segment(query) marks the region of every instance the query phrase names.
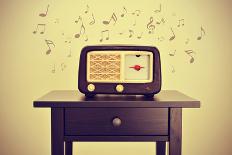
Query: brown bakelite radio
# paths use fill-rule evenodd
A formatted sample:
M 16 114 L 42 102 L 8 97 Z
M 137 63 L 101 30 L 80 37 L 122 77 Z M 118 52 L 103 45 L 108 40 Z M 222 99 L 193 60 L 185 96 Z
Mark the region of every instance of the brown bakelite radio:
M 161 70 L 160 55 L 158 50 L 156 47 L 146 46 L 87 46 L 82 49 L 80 57 L 79 66 L 78 89 L 88 97 L 92 97 L 96 94 L 112 94 L 135 95 L 144 95 L 148 97 L 152 97 L 161 90 Z

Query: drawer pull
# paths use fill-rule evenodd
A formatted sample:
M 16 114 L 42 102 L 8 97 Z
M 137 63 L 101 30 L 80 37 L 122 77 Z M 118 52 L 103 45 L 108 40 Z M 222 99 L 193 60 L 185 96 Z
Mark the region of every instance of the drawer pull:
M 116 117 L 115 117 L 112 122 L 112 123 L 114 127 L 118 127 L 121 126 L 122 122 L 120 118 Z

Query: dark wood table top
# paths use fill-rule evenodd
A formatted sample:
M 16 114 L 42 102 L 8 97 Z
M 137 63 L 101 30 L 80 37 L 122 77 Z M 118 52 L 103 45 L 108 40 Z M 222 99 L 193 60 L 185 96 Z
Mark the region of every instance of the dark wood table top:
M 200 101 L 199 101 L 184 94 L 175 90 L 163 90 L 152 98 L 145 98 L 144 96 L 134 95 L 97 95 L 93 98 L 86 98 L 85 95 L 76 90 L 55 90 L 46 94 L 40 98 L 34 101 L 34 107 L 75 107 L 79 108 L 84 107 L 136 107 L 146 107 L 155 108 L 159 107 L 164 108 L 170 107 L 191 108 L 199 108 L 200 106 Z

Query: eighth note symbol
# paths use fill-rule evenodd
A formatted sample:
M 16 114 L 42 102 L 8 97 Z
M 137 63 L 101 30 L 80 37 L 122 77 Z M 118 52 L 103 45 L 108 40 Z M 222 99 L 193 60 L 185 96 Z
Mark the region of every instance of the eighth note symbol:
M 134 32 L 133 30 L 129 30 L 129 34 L 130 32 L 129 37 L 130 38 L 133 36 Z
M 204 34 L 205 36 L 205 29 L 204 31 L 203 27 L 201 27 L 201 31 L 200 34 L 201 32 L 200 36 L 197 37 L 197 40 L 201 40 L 203 36 Z
M 175 56 L 176 50 L 172 51 L 174 52 L 169 52 L 169 56 Z
M 124 6 L 123 8 L 123 12 L 125 12 L 121 14 L 121 17 L 124 17 L 127 12 L 127 10 Z
M 95 23 L 95 19 L 93 13 L 92 14 L 92 20 L 89 24 L 89 25 L 93 25 Z
M 89 6 L 87 5 L 86 8 L 85 13 L 86 15 L 89 11 Z
M 172 33 L 172 35 L 169 39 L 169 41 L 171 41 L 175 39 L 175 34 L 172 28 L 170 28 Z
M 50 45 L 53 45 L 54 48 L 55 46 L 56 45 L 52 42 L 54 41 L 49 40 L 45 40 L 46 43 L 48 47 L 48 50 L 46 51 L 46 55 L 49 55 L 51 53 L 51 49 Z
M 194 58 L 192 54 L 196 55 L 194 54 L 197 54 L 192 50 L 185 50 L 185 53 L 189 55 L 191 58 L 189 62 L 192 63 L 193 63 L 195 59 Z

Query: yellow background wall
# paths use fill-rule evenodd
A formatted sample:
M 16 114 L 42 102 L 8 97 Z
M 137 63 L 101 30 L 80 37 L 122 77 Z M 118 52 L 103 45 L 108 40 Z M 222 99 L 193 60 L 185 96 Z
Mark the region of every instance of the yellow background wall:
M 116 1 L 102 0 L 59 0 L 42 1 L 24 0 L 19 1 L 7 0 L 0 0 L 0 7 L 0 84 L 0 155 L 50 155 L 50 109 L 33 109 L 32 101 L 51 90 L 62 89 L 77 89 L 77 77 L 79 53 L 82 47 L 86 45 L 99 44 L 100 31 L 107 29 L 112 30 L 109 40 L 102 43 L 107 44 L 128 44 L 151 45 L 157 46 L 161 53 L 163 85 L 161 89 L 176 89 L 200 100 L 202 104 L 201 109 L 184 109 L 183 114 L 183 155 L 232 155 L 231 143 L 232 119 L 231 111 L 232 107 L 231 97 L 232 87 L 232 61 L 231 43 L 232 31 L 231 10 L 232 4 L 231 0 L 176 0 L 168 1 L 146 0 L 140 1 L 136 0 L 120 0 Z M 121 154 L 134 155 L 155 155 L 155 143 L 75 143 L 74 148 L 75 154 L 84 155 L 117 155 Z M 87 3 L 90 7 L 90 12 L 94 13 L 97 22 L 92 26 L 85 26 L 89 37 L 88 43 L 82 39 L 74 38 L 74 34 L 78 32 L 80 25 L 73 22 L 82 14 L 85 24 L 89 22 L 91 14 L 84 14 Z M 146 25 L 151 15 L 160 19 L 164 17 L 166 21 L 165 25 L 159 26 L 151 36 L 147 32 Z M 138 9 L 143 10 L 138 20 L 142 24 L 133 27 L 133 18 L 128 16 L 123 18 L 119 17 L 124 5 L 129 12 Z M 114 25 L 106 26 L 102 24 L 103 20 L 108 19 L 114 11 L 118 16 L 118 22 Z M 38 23 L 47 23 L 45 34 L 32 34 Z M 56 45 L 51 54 L 46 56 L 47 47 L 44 39 L 52 40 Z M 143 38 L 139 40 L 135 37 L 128 38 L 128 28 L 133 28 L 136 34 L 144 32 Z M 196 52 L 194 64 L 189 63 L 189 56 L 183 52 L 187 49 L 191 49 Z M 38 17 L 39 13 L 43 12 L 48 4 L 51 4 L 47 17 Z M 201 26 L 205 29 L 206 33 L 200 41 L 196 41 Z M 170 42 L 169 38 L 171 34 L 170 27 L 176 32 L 176 39 Z M 163 11 L 158 15 L 153 12 L 161 2 Z M 177 27 L 178 19 L 185 18 L 185 26 Z M 158 41 L 157 37 L 163 35 L 166 39 L 162 42 Z M 174 57 L 169 57 L 169 52 L 177 49 Z M 54 63 L 56 67 L 56 73 L 51 73 Z M 65 43 L 65 39 L 72 40 L 71 44 Z M 176 73 L 171 72 L 171 66 L 175 67 Z M 126 31 L 123 36 L 117 34 L 122 31 Z M 67 57 L 71 48 L 72 57 Z M 185 44 L 187 38 L 191 39 L 189 43 Z M 67 67 L 62 71 L 62 63 Z M 57 17 L 60 23 L 55 23 Z

